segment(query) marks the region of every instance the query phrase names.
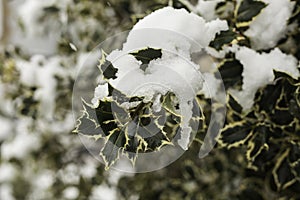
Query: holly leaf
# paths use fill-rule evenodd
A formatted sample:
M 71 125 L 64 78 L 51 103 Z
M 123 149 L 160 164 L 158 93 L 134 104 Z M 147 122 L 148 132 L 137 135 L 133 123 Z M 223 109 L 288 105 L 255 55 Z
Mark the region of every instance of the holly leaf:
M 148 47 L 147 48 L 139 50 L 139 51 L 129 53 L 132 55 L 138 60 L 142 62 L 142 64 L 139 68 L 145 72 L 145 71 L 148 67 L 149 62 L 156 59 L 161 58 L 162 54 L 162 50 L 160 49 L 156 49 Z
M 247 148 L 248 146 L 246 154 L 247 159 L 251 164 L 252 166 L 252 163 L 255 159 L 264 149 L 268 149 L 268 146 L 267 141 L 271 132 L 267 126 L 263 124 L 259 124 L 255 129 L 254 132 L 255 132 L 252 138 L 248 140 Z
M 105 138 L 105 143 L 103 147 L 100 151 L 100 155 L 103 159 L 107 169 L 113 165 L 118 160 L 121 153 L 127 156 L 131 161 L 133 166 L 140 152 L 157 151 L 165 145 L 172 145 L 171 138 L 176 136 L 176 134 L 180 127 L 181 117 L 179 114 L 175 115 L 163 105 L 163 101 L 166 97 L 160 99 L 162 106 L 159 112 L 152 109 L 153 102 L 144 103 L 142 97 L 128 97 L 109 85 L 109 97 L 98 101 L 100 102 L 96 108 L 83 101 L 83 115 L 78 119 L 78 123 L 74 132 L 96 139 Z M 124 106 L 127 102 L 130 106 Z
M 236 39 L 238 35 L 237 34 L 237 33 L 231 30 L 226 30 L 228 31 L 222 31 L 216 35 L 215 39 L 214 40 L 210 42 L 209 46 L 213 47 L 214 48 L 219 51 L 220 50 L 221 50 L 223 46 L 227 44 L 227 45 L 231 43 L 234 39 Z
M 253 128 L 251 124 L 249 122 L 245 121 L 239 121 L 241 122 L 237 122 L 229 124 L 224 127 L 222 131 L 221 136 L 219 139 L 219 143 L 223 146 L 225 146 L 229 148 L 236 147 L 240 145 L 245 143 L 253 134 Z
M 231 122 L 241 121 L 243 119 L 242 114 L 242 107 L 237 101 L 234 97 L 229 94 L 228 96 L 227 94 L 227 106 L 226 119 L 227 123 L 233 123 Z
M 250 22 L 254 19 L 254 17 L 258 15 L 262 10 L 264 8 L 268 5 L 263 2 L 254 0 L 243 0 L 238 8 L 236 15 L 237 26 L 239 27 L 243 27 L 248 26 Z
M 104 51 L 102 49 L 102 53 L 100 62 L 98 66 L 98 67 L 100 70 L 105 79 L 116 79 L 117 77 L 116 75 L 118 71 L 118 69 L 114 67 L 112 63 L 106 59 L 106 55 Z
M 242 82 L 242 78 L 243 66 L 238 60 L 232 59 L 227 59 L 229 60 L 225 60 L 219 67 L 219 71 L 221 75 L 224 85 L 226 89 L 233 87 L 241 88 Z
M 284 189 L 290 186 L 294 183 L 296 182 L 295 176 L 294 175 L 291 170 L 291 168 L 288 161 L 288 156 L 290 149 L 288 149 L 283 153 L 281 154 L 276 163 L 275 166 L 272 171 L 272 174 L 274 178 L 275 183 L 279 191 L 280 190 Z
M 107 137 L 106 142 L 104 146 L 101 150 L 100 155 L 103 159 L 105 163 L 105 169 L 108 170 L 119 158 L 120 153 L 124 147 L 128 145 L 128 137 L 122 129 L 118 128 L 114 129 L 114 131 L 113 129 Z
M 106 136 L 105 135 L 99 123 L 96 115 L 96 111 L 92 106 L 88 104 L 83 100 L 82 101 L 84 110 L 82 116 L 77 120 L 77 124 L 75 130 L 72 132 L 88 136 L 92 136 L 97 138 L 102 137 Z

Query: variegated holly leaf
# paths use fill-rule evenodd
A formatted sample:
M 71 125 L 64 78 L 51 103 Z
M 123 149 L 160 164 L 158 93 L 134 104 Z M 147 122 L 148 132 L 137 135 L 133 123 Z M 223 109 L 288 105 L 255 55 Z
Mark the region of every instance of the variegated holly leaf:
M 269 127 L 263 124 L 258 124 L 253 131 L 254 133 L 251 139 L 249 139 L 247 146 L 248 147 L 247 150 L 246 155 L 247 159 L 250 163 L 250 165 L 248 166 L 252 166 L 251 164 L 254 160 L 264 149 L 268 149 L 268 140 L 270 136 L 272 133 Z M 253 169 L 256 169 L 254 166 Z
M 233 96 L 229 94 L 228 96 L 227 94 L 227 106 L 226 119 L 226 123 L 236 122 L 237 121 L 241 121 L 243 119 L 242 112 L 242 107 Z
M 224 47 L 222 46 L 228 45 L 236 39 L 237 39 L 238 35 L 237 33 L 232 30 L 228 30 L 226 31 L 222 31 L 218 34 L 216 36 L 214 40 L 210 42 L 209 46 L 213 47 L 214 48 L 219 51 L 220 50 Z
M 98 66 L 99 70 L 100 69 L 102 76 L 103 74 L 104 79 L 116 79 L 117 77 L 116 75 L 118 71 L 118 69 L 114 67 L 112 63 L 106 59 L 106 54 L 102 49 L 102 53 L 100 62 Z
M 139 50 L 135 52 L 131 52 L 130 54 L 132 55 L 138 60 L 142 62 L 142 66 L 141 64 L 140 69 L 142 69 L 144 71 L 146 70 L 150 61 L 153 60 L 160 58 L 161 58 L 162 54 L 162 50 L 160 49 L 156 49 L 148 47 L 147 48 Z
M 290 186 L 296 182 L 297 181 L 295 178 L 294 174 L 292 173 L 292 169 L 288 160 L 288 156 L 290 152 L 290 149 L 288 149 L 284 151 L 277 160 L 275 166 L 272 171 L 273 177 L 276 185 L 279 190 L 284 189 Z
M 289 160 L 290 165 L 292 169 L 292 172 L 297 179 L 300 180 L 300 142 L 297 143 L 295 142 L 291 144 L 291 146 L 288 160 Z
M 249 25 L 249 24 L 262 10 L 264 8 L 267 6 L 264 2 L 256 0 L 242 0 L 242 1 L 240 4 L 236 13 L 236 23 L 237 27 L 244 27 Z
M 226 125 L 222 130 L 221 136 L 219 139 L 219 143 L 222 145 L 220 146 L 225 146 L 229 148 L 236 147 L 246 143 L 249 138 L 253 135 L 253 125 L 250 123 L 246 121 L 238 121 L 240 122 L 236 122 Z
M 124 148 L 128 143 L 128 139 L 129 141 L 128 135 L 126 135 L 125 131 L 120 128 L 116 128 L 109 132 L 109 134 L 106 138 L 105 144 L 103 148 L 101 149 L 100 154 L 104 161 L 106 166 L 105 167 L 106 171 L 112 165 L 119 159 L 120 154 Z

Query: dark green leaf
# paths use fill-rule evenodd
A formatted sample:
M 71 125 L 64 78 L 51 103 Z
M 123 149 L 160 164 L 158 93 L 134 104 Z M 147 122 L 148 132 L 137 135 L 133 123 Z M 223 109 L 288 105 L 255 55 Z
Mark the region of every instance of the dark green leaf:
M 264 110 L 265 111 L 268 113 L 272 113 L 272 111 L 274 111 L 277 101 L 280 98 L 282 90 L 282 85 L 267 85 L 267 86 L 256 93 L 255 100 L 255 105 L 257 105 L 260 111 Z
M 127 135 L 126 137 L 125 132 L 119 129 L 113 129 L 108 137 L 108 140 L 105 145 L 102 149 L 100 153 L 106 165 L 106 169 L 110 169 L 108 168 L 115 163 L 119 158 L 119 157 L 121 151 L 128 142 Z
M 237 19 L 237 23 L 242 23 L 249 22 L 256 16 L 260 13 L 262 9 L 266 7 L 266 4 L 260 1 L 252 0 L 243 0 L 240 5 L 238 9 L 236 19 Z
M 112 63 L 106 59 L 106 54 L 102 49 L 101 59 L 98 67 L 100 70 L 105 79 L 115 79 L 117 78 L 116 74 L 118 71 L 118 69 L 114 67 Z
M 253 132 L 251 124 L 245 121 L 241 121 L 243 122 L 237 122 L 227 125 L 222 131 L 220 139 L 220 143 L 223 145 L 228 147 L 228 148 L 240 146 L 238 145 L 243 144 L 248 140 L 248 138 L 252 136 Z
M 149 62 L 156 59 L 161 58 L 162 54 L 162 50 L 160 49 L 156 49 L 148 47 L 147 48 L 140 50 L 139 51 L 130 53 L 132 55 L 138 60 L 142 62 L 142 65 L 140 67 L 144 72 L 148 66 Z
M 57 13 L 61 10 L 57 7 L 55 6 L 51 6 L 47 7 L 44 7 L 43 10 L 48 13 Z
M 267 149 L 268 148 L 267 141 L 270 134 L 269 126 L 268 128 L 266 125 L 261 124 L 256 127 L 255 129 L 255 133 L 252 138 L 248 142 L 248 147 L 246 155 L 248 160 L 248 161 L 252 162 L 258 154 L 260 154 L 263 149 Z
M 289 153 L 289 150 L 286 150 L 278 159 L 276 164 L 272 172 L 274 179 L 276 185 L 278 189 L 286 188 L 287 187 L 293 184 L 296 180 L 291 170 L 291 168 L 288 162 L 287 157 Z
M 222 31 L 218 34 L 216 36 L 214 40 L 210 42 L 209 46 L 210 46 L 214 48 L 219 51 L 220 50 L 221 50 L 223 46 L 227 44 L 227 45 L 231 43 L 233 40 L 237 38 L 237 33 L 235 33 L 235 32 L 231 30 L 226 30 L 228 31 Z
M 222 77 L 224 84 L 225 88 L 227 89 L 231 87 L 235 87 L 240 88 L 242 84 L 242 78 L 243 66 L 239 61 L 234 59 L 235 60 L 227 60 L 223 63 L 221 65 L 219 68 L 219 71 Z
M 100 65 L 100 68 L 103 74 L 104 78 L 109 79 L 115 79 L 117 78 L 116 73 L 119 71 L 117 70 L 119 69 L 115 68 L 114 67 L 110 61 L 106 60 L 105 61 L 104 63 Z

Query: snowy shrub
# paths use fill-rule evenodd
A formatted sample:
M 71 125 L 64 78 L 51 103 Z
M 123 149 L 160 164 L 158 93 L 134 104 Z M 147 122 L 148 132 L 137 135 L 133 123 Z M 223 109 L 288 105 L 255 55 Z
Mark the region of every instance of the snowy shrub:
M 0 148 L 0 199 L 14 200 L 23 199 L 183 199 L 299 199 L 300 177 L 300 29 L 300 2 L 295 0 L 159 0 L 150 1 L 134 0 L 87 1 L 83 0 L 46 1 L 32 0 L 0 1 Z M 76 84 L 93 84 L 89 97 L 82 94 L 81 115 L 76 122 L 73 118 L 75 88 Z M 99 43 L 115 34 L 130 29 L 123 44 L 118 48 L 108 45 L 100 51 L 89 53 Z M 91 77 L 78 81 L 78 73 L 90 73 L 89 69 L 93 69 Z M 161 162 L 174 153 L 179 155 L 162 167 Z M 136 172 L 149 171 L 153 172 L 132 174 L 121 172 L 130 170 L 135 165 Z M 100 156 L 105 162 L 105 166 L 90 154 Z M 222 84 L 226 90 L 226 99 L 223 101 Z M 214 117 L 224 118 L 225 122 L 220 124 Z M 156 152 L 160 157 L 145 157 Z M 148 170 L 140 170 L 141 166 L 149 166 Z M 94 143 L 91 147 L 86 145 L 87 141 Z M 177 150 L 165 153 L 168 148 Z M 212 133 L 207 143 L 206 136 Z

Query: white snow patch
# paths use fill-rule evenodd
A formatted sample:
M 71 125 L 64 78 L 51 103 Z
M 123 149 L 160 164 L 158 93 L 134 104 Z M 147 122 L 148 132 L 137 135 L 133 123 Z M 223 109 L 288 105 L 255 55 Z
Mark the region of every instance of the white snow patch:
M 29 153 L 39 148 L 41 143 L 40 144 L 40 139 L 38 134 L 33 132 L 32 133 L 28 132 L 28 131 L 30 124 L 30 120 L 23 119 L 19 119 L 17 124 L 15 124 L 16 128 L 16 133 L 17 133 L 13 139 L 14 140 L 6 140 L 2 145 L 1 155 L 4 160 L 8 160 L 11 158 L 26 159 Z
M 12 164 L 6 163 L 4 163 L 0 165 L 0 181 L 1 183 L 5 182 L 10 181 L 16 176 L 17 170 Z
M 108 88 L 108 84 L 106 83 L 102 85 L 100 83 L 95 89 L 94 94 L 94 98 L 92 100 L 92 104 L 96 107 L 98 107 L 99 103 L 99 100 L 103 100 L 104 98 L 108 96 L 109 93 Z
M 197 6 L 196 4 L 196 9 L 205 20 L 209 21 L 213 20 L 217 18 L 217 15 L 215 9 L 218 3 L 225 1 L 223 0 L 199 0 Z
M 97 160 L 96 160 L 93 158 L 87 157 L 87 159 L 85 159 L 84 165 L 79 168 L 80 172 L 81 175 L 85 178 L 91 178 L 96 176 L 97 174 Z
M 77 187 L 71 186 L 72 187 L 68 187 L 63 191 L 63 195 L 65 199 L 77 199 L 79 194 L 79 189 Z
M 253 49 L 266 49 L 275 47 L 278 41 L 283 38 L 286 32 L 287 24 L 287 20 L 291 17 L 295 2 L 291 2 L 290 0 L 261 0 L 267 4 L 267 7 L 263 9 L 261 13 L 256 17 L 250 25 L 249 28 L 244 34 L 249 37 L 251 41 Z
M 204 85 L 202 91 L 206 98 L 211 98 L 218 99 L 218 93 L 221 82 L 222 81 L 218 79 L 213 75 L 215 74 L 209 73 L 203 73 L 204 79 Z
M 38 87 L 34 94 L 34 99 L 40 101 L 39 108 L 39 113 L 47 119 L 51 120 L 54 116 L 57 80 L 54 76 L 65 77 L 68 75 L 68 70 L 61 66 L 62 57 L 57 56 L 46 59 L 43 55 L 35 55 L 31 57 L 30 61 L 20 60 L 16 60 L 16 64 L 17 68 L 20 72 L 20 82 L 26 86 L 31 87 Z
M 0 195 L 1 199 L 10 200 L 15 200 L 14 196 L 13 195 L 13 189 L 11 185 L 9 184 L 1 184 L 0 187 Z
M 50 188 L 53 184 L 55 180 L 55 173 L 54 175 L 53 171 L 47 170 L 43 170 L 39 172 L 40 173 L 33 175 L 35 176 L 32 182 L 33 185 L 36 190 L 42 192 L 40 191 L 44 191 Z M 41 195 L 40 193 L 39 195 Z
M 2 141 L 9 137 L 9 135 L 10 135 L 12 131 L 13 123 L 11 122 L 12 121 L 3 117 L 0 117 L 0 128 L 1 126 L 0 133 L 0 141 Z
M 118 199 L 117 196 L 117 192 L 115 188 L 114 187 L 110 187 L 106 185 L 103 184 L 103 185 L 93 187 L 92 192 L 91 199 L 104 200 L 114 200 Z

